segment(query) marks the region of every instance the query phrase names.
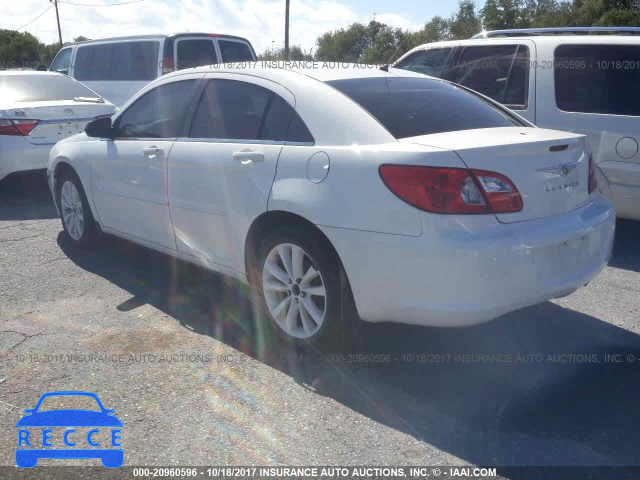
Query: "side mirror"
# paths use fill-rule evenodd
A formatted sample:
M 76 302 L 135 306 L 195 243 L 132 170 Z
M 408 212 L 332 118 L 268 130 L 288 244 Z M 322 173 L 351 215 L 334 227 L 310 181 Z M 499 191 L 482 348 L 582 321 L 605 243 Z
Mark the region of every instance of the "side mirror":
M 47 71 L 47 67 L 45 65 L 41 64 L 37 66 L 36 71 Z
M 87 136 L 95 138 L 106 138 L 110 139 L 114 138 L 114 130 L 111 123 L 111 117 L 100 117 L 87 124 L 85 128 L 85 132 Z

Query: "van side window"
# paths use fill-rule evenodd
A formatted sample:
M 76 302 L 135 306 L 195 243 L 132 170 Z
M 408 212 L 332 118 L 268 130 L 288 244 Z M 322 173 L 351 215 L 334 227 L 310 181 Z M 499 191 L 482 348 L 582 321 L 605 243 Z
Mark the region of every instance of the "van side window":
M 126 42 L 116 42 L 101 44 L 79 46 L 75 62 L 74 77 L 79 80 L 92 81 L 149 81 L 158 77 L 158 61 L 159 41 L 128 41 Z
M 529 48 L 524 45 L 493 45 L 491 46 L 475 46 L 465 47 L 453 68 L 443 73 L 443 78 L 470 88 L 514 109 L 527 109 L 529 73 Z
M 178 70 L 206 65 L 210 65 L 218 63 L 215 46 L 211 39 L 207 38 L 203 39 L 190 39 L 178 40 L 177 45 L 177 60 L 176 67 Z
M 195 92 L 196 80 L 182 80 L 159 86 L 146 93 L 124 111 L 116 121 L 115 127 L 118 133 L 117 138 L 176 138 L 181 136 L 184 119 Z
M 444 67 L 450 59 L 452 48 L 435 48 L 433 49 L 423 50 L 413 53 L 394 66 L 398 68 L 432 76 L 440 77 Z
M 53 71 L 63 73 L 68 73 L 69 68 L 72 54 L 72 48 L 64 48 L 59 52 L 50 66 L 50 70 Z
M 225 40 L 218 40 L 218 44 L 220 48 L 223 63 L 253 61 L 254 57 L 250 47 L 245 42 Z
M 640 112 L 640 95 L 638 91 L 640 84 L 640 47 L 633 45 L 561 45 L 556 48 L 554 56 L 555 97 L 557 106 L 560 110 L 572 112 L 639 116 Z

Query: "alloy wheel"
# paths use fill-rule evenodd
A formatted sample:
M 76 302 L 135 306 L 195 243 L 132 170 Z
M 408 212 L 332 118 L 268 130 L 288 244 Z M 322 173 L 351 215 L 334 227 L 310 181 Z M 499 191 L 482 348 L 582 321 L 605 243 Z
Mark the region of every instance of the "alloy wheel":
M 82 203 L 79 192 L 73 182 L 66 180 L 62 186 L 61 191 L 61 207 L 63 219 L 68 233 L 73 240 L 78 241 L 81 239 L 84 231 L 84 213 Z
M 267 256 L 263 268 L 263 290 L 267 306 L 272 316 L 279 326 L 289 335 L 296 338 L 305 339 L 313 337 L 320 329 L 325 322 L 327 309 L 326 290 L 322 275 L 310 257 L 300 246 L 289 243 L 283 243 L 274 247 Z

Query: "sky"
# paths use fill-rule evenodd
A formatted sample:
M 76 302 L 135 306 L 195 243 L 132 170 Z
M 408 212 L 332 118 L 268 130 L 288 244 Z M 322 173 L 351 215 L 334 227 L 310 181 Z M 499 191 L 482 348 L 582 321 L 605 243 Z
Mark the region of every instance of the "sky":
M 224 33 L 239 35 L 248 38 L 258 52 L 283 46 L 285 0 L 58 0 L 63 41 L 69 41 L 81 35 L 93 39 L 139 34 L 191 32 Z M 317 37 L 328 31 L 347 26 L 356 21 L 367 22 L 373 18 L 393 26 L 411 30 L 418 29 L 433 16 L 438 15 L 449 17 L 456 9 L 458 0 L 335 0 L 291 0 L 291 45 L 299 45 L 306 51 L 314 50 Z M 0 0 L 0 28 L 15 30 L 34 20 L 39 14 L 43 15 L 19 31 L 28 31 L 46 44 L 56 42 L 58 38 L 55 12 L 48 0 Z M 122 5 L 104 5 L 132 2 Z

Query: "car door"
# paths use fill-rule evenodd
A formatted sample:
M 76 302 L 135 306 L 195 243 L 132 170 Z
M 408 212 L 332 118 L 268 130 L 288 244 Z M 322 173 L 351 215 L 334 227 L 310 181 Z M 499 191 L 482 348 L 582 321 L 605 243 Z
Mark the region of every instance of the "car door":
M 188 137 L 179 139 L 173 149 L 169 161 L 169 188 L 170 210 L 176 234 L 177 247 L 179 251 L 195 257 L 215 268 L 221 266 L 244 272 L 244 243 L 249 227 L 255 218 L 266 210 L 271 186 L 275 175 L 277 162 L 284 144 L 283 128 L 288 127 L 288 119 L 274 121 L 272 117 L 280 115 L 278 108 L 288 105 L 290 115 L 296 100 L 290 92 L 278 84 L 252 76 L 227 74 L 209 74 L 206 78 L 191 124 Z
M 202 74 L 173 78 L 148 91 L 136 100 L 114 120 L 115 139 L 90 142 L 90 157 L 92 161 L 92 188 L 94 200 L 101 224 L 108 229 L 170 249 L 176 250 L 174 234 L 169 212 L 167 190 L 167 160 L 176 139 L 180 135 L 187 112 Z

